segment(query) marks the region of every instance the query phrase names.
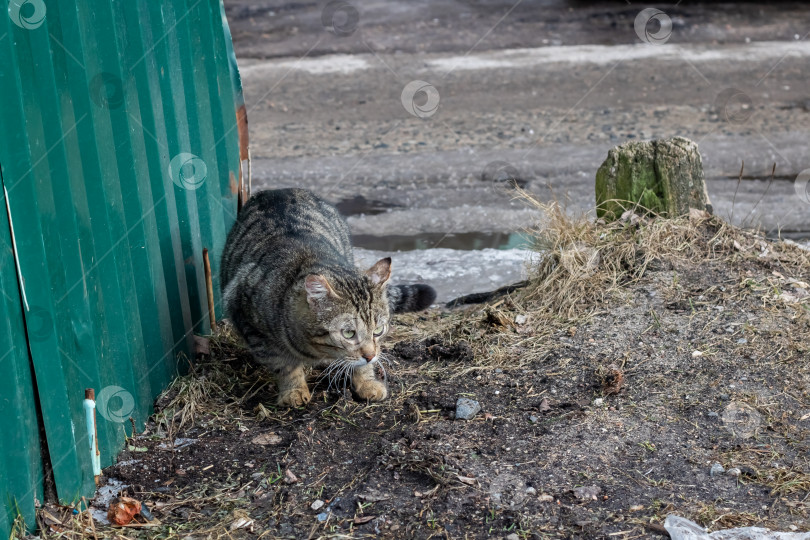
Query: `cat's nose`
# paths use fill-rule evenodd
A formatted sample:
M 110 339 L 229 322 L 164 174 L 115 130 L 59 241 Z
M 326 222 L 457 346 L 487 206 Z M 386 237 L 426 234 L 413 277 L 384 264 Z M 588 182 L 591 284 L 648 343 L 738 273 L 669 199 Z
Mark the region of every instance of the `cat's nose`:
M 363 353 L 363 358 L 366 359 L 367 362 L 369 362 L 373 361 L 376 356 L 376 354 L 372 353 Z

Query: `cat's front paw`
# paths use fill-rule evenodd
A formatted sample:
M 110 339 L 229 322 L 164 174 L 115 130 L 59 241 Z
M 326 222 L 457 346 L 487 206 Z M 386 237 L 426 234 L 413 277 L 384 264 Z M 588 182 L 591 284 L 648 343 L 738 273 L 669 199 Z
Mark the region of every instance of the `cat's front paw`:
M 311 400 L 311 394 L 306 386 L 302 386 L 281 391 L 278 397 L 277 405 L 281 407 L 300 407 L 308 404 Z
M 355 392 L 360 399 L 370 401 L 380 401 L 385 400 L 388 396 L 388 388 L 384 382 L 376 380 L 362 380 L 356 382 L 354 386 Z

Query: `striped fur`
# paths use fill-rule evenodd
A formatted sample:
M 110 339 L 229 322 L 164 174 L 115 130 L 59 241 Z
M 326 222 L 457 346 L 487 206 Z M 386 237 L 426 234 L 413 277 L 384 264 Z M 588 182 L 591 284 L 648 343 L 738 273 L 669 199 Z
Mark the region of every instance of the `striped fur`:
M 305 365 L 328 364 L 328 373 L 350 378 L 355 392 L 361 399 L 378 400 L 387 397 L 386 384 L 377 377 L 380 341 L 388 331 L 391 312 L 417 311 L 428 307 L 436 297 L 433 289 L 426 285 L 388 287 L 392 260 L 382 259 L 364 273 L 355 267 L 347 224 L 335 208 L 308 191 L 299 188 L 259 192 L 244 207 L 228 237 L 222 258 L 221 281 L 225 311 L 246 342 L 256 360 L 274 371 L 279 383 L 279 404 L 293 406 L 305 404 L 311 398 L 302 372 Z

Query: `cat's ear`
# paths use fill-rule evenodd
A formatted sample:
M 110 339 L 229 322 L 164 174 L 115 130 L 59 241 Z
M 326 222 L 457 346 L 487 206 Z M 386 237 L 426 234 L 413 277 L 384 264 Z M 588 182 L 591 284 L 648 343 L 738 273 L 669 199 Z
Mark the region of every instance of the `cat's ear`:
M 320 275 L 314 274 L 306 275 L 305 282 L 305 288 L 306 290 L 308 303 L 311 305 L 328 297 L 332 297 L 336 296 L 331 286 L 326 278 Z
M 388 257 L 380 260 L 371 267 L 366 273 L 374 285 L 382 286 L 391 278 L 391 265 L 392 261 L 390 257 Z

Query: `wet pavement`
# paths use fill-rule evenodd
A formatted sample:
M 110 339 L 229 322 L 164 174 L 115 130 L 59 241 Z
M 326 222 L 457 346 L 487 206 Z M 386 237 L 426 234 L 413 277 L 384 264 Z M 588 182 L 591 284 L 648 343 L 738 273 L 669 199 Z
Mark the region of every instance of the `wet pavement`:
M 699 142 L 715 212 L 736 223 L 798 238 L 810 236 L 810 199 L 801 172 L 810 168 L 810 86 L 808 80 L 810 11 L 799 2 L 768 4 L 683 3 L 666 7 L 637 34 L 634 24 L 644 6 L 590 2 L 378 1 L 353 2 L 337 12 L 322 11 L 322 4 L 240 0 L 226 2 L 249 108 L 254 190 L 288 186 L 309 187 L 338 205 L 348 217 L 358 245 L 379 252 L 448 248 L 468 258 L 475 249 L 500 248 L 501 257 L 480 268 L 481 280 L 460 279 L 474 290 L 503 284 L 520 273 L 522 266 L 503 253 L 516 246 L 513 234 L 531 226 L 538 217 L 498 178 L 501 170 L 519 178 L 521 186 L 542 200 L 556 199 L 572 212 L 587 212 L 594 206 L 593 177 L 610 147 L 629 140 L 684 136 Z M 420 253 L 424 259 L 453 261 L 452 257 Z M 503 278 L 495 284 L 487 276 Z

